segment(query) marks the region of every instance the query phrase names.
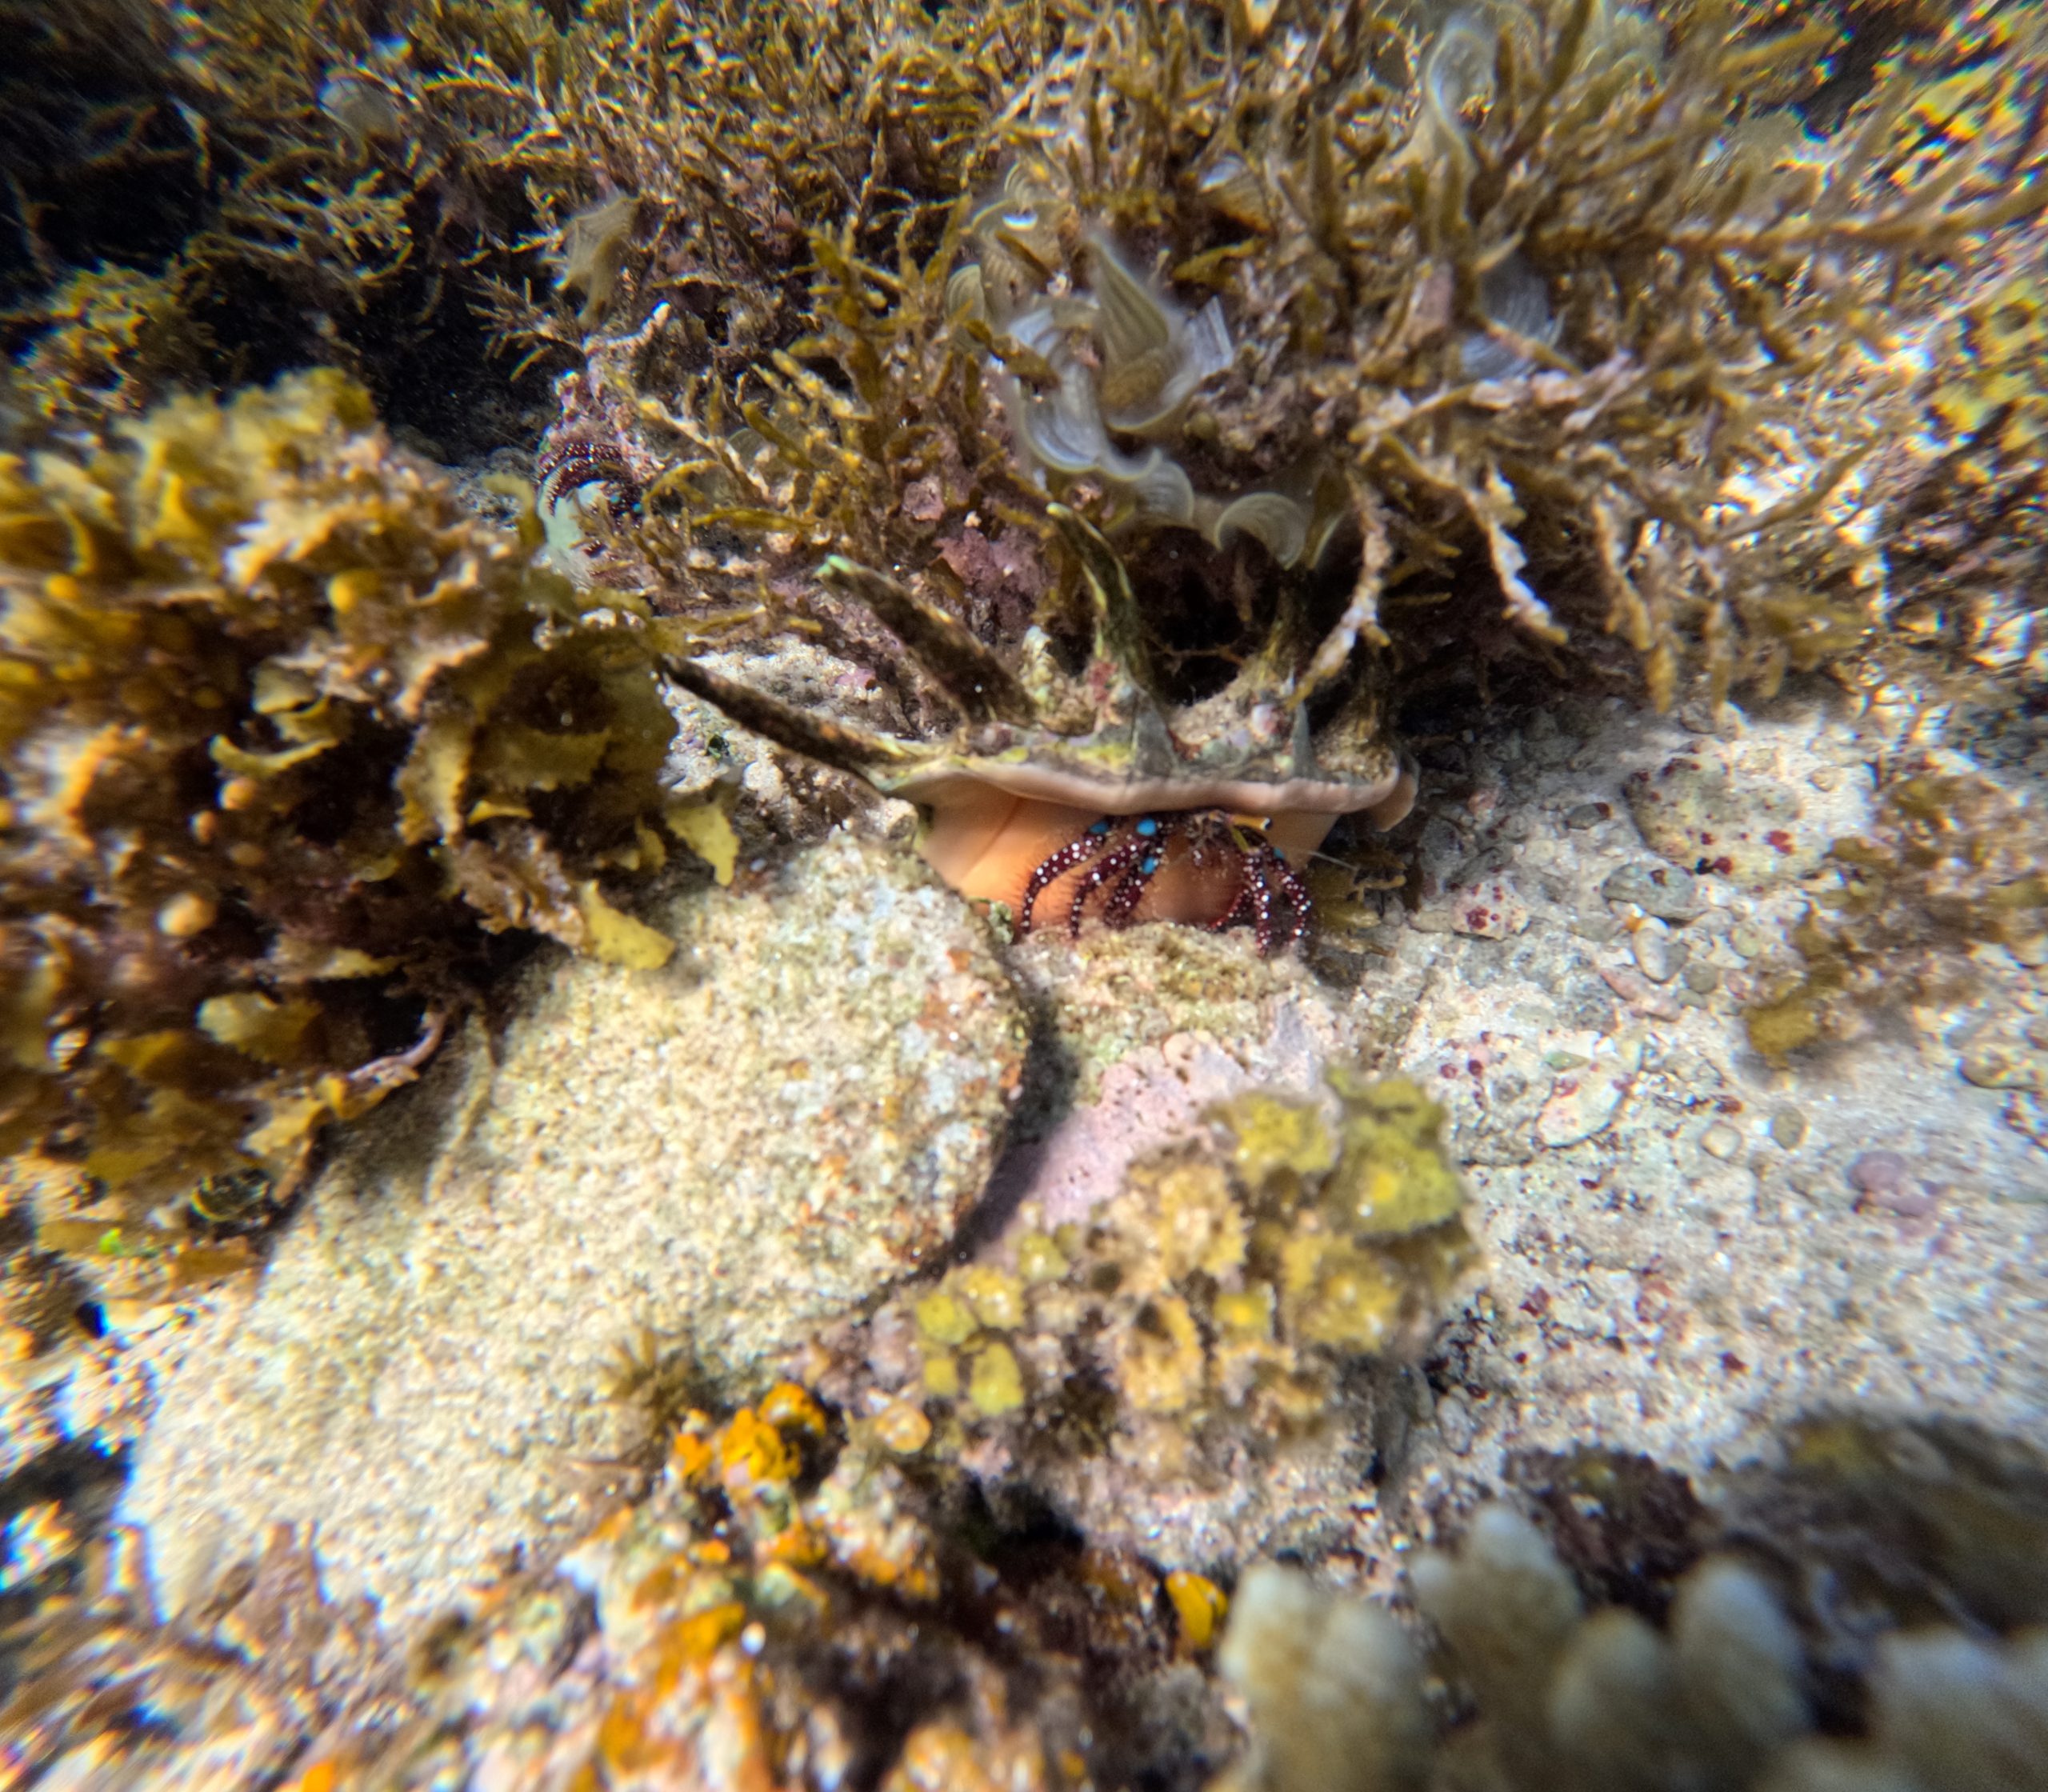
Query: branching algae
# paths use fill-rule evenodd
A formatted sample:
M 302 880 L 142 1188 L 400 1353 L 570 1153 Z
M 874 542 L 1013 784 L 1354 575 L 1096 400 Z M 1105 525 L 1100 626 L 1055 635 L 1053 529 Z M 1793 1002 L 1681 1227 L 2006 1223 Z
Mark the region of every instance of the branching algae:
M 873 186 L 810 235 L 811 331 L 743 361 L 689 347 L 698 330 L 650 270 L 633 327 L 565 384 L 565 433 L 631 466 L 658 601 L 685 613 L 751 602 L 873 658 L 874 619 L 894 634 L 910 738 L 859 734 L 707 670 L 677 674 L 751 726 L 930 808 L 930 856 L 966 890 L 1018 906 L 1062 878 L 1068 914 L 1100 890 L 1105 918 L 1263 918 L 1289 894 L 1258 854 L 1314 845 L 1297 812 L 1399 814 L 1392 723 L 1400 707 L 1510 662 L 1637 677 L 1660 708 L 1698 680 L 1709 698 L 1850 661 L 1886 622 L 1878 449 L 1914 411 L 1920 363 L 1902 353 L 1982 249 L 2048 199 L 2024 118 L 1930 152 L 1922 109 L 1982 21 L 1936 50 L 1900 52 L 1831 137 L 1789 110 L 1831 34 L 1818 24 L 1773 32 L 1732 6 L 1687 6 L 1664 20 L 1598 0 L 1546 0 L 1448 17 L 1342 6 L 1286 24 L 1121 8 L 1071 21 L 986 111 L 955 186 L 882 235 Z M 1211 894 L 1189 902 L 1146 882 L 1207 853 Z M 2033 68 L 2034 40 L 2016 26 L 2002 54 Z M 962 718 L 940 742 L 919 704 Z

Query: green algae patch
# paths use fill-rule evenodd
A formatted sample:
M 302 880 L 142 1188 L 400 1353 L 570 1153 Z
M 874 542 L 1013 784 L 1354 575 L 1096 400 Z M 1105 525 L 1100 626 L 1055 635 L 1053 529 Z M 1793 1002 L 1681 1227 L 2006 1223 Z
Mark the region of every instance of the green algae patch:
M 1336 1099 L 1254 1090 L 1211 1109 L 1200 1137 L 1134 1162 L 1118 1192 L 1087 1220 L 1046 1230 L 1026 1213 L 1008 1261 L 956 1266 L 908 1306 L 921 1364 L 918 1380 L 942 1451 L 1015 1412 L 1033 1426 L 1071 1425 L 1077 1389 L 1106 1386 L 1110 1406 L 1090 1418 L 1141 1434 L 1164 1422 L 1190 1438 L 1314 1430 L 1334 1408 L 1346 1366 L 1370 1358 L 1405 1358 L 1433 1331 L 1444 1299 L 1474 1257 L 1459 1178 L 1443 1153 L 1442 1110 L 1410 1082 L 1342 1073 L 1330 1078 Z
M 1397 1236 L 1418 1232 L 1454 1219 L 1465 1199 L 1460 1179 L 1445 1157 L 1442 1142 L 1445 1111 L 1408 1078 L 1393 1078 L 1374 1085 L 1342 1073 L 1332 1079 L 1346 1101 L 1342 1156 L 1322 1190 L 1322 1200 L 1336 1220 L 1362 1236 Z
M 1255 1091 L 1238 1098 L 1217 1113 L 1233 1138 L 1235 1169 L 1249 1185 L 1261 1188 L 1278 1173 L 1306 1178 L 1326 1174 L 1337 1163 L 1338 1144 L 1322 1113 L 1315 1104 L 1297 1102 Z

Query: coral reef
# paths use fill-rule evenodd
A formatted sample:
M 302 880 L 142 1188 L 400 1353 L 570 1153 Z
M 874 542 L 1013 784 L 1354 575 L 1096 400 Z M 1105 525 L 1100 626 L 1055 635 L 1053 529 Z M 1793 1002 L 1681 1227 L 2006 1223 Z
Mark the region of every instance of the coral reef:
M 825 1413 L 803 1389 L 786 1382 L 719 1423 L 698 1411 L 683 1418 L 651 1498 L 619 1513 L 560 1563 L 551 1582 L 509 1597 L 438 1643 L 434 1722 L 361 1764 L 388 1785 L 424 1786 L 503 1770 L 513 1760 L 552 1779 L 593 1774 L 609 1786 L 837 1785 L 850 1777 L 885 1786 L 1006 1784 L 1030 1791 L 1056 1784 L 1046 1733 L 1013 1712 L 1000 1672 L 946 1621 L 938 1546 L 913 1483 L 873 1442 L 834 1436 Z M 1079 1738 L 1078 1688 L 1052 1661 L 1038 1716 L 1070 1748 Z M 573 1695 L 591 1717 L 549 1735 L 532 1726 L 562 1694 Z M 510 1645 L 534 1665 L 528 1690 L 502 1681 L 495 1662 Z M 329 1757 L 346 1776 L 346 1752 Z
M 1211 1114 L 1212 1139 L 1153 1154 L 1130 1167 L 1121 1192 L 1086 1225 L 1017 1233 L 1006 1266 L 986 1262 L 952 1270 L 914 1306 L 923 1393 L 964 1426 L 1001 1418 L 1025 1406 L 1028 1386 L 1042 1403 L 1100 1376 L 1134 1430 L 1198 1438 L 1211 1415 L 1264 1430 L 1313 1424 L 1332 1401 L 1337 1375 L 1347 1359 L 1412 1350 L 1427 1338 L 1446 1290 L 1470 1258 L 1458 1178 L 1440 1154 L 1441 1110 L 1405 1080 L 1372 1083 L 1349 1073 L 1335 1080 L 1343 1102 L 1334 1123 L 1320 1102 L 1262 1093 L 1242 1095 Z
M 1301 1566 L 1250 1566 L 1231 1589 L 1067 1531 L 1005 1524 L 898 1410 L 836 1411 L 788 1380 L 734 1409 L 680 1410 L 626 1498 L 563 1551 L 474 1590 L 401 1660 L 379 1647 L 362 1610 L 323 1595 L 312 1553 L 284 1526 L 170 1622 L 151 1621 L 137 1534 L 119 1528 L 93 1550 L 91 1568 L 0 1642 L 20 1679 L 0 1709 L 0 1742 L 25 1773 L 122 1788 L 205 1773 L 212 1785 L 329 1789 L 504 1783 L 1054 1789 L 1120 1784 L 1257 1792 L 1544 1787 L 1952 1792 L 2039 1786 L 2048 1462 L 2031 1448 L 1960 1423 L 1827 1414 L 1797 1426 L 1704 1507 L 1681 1478 L 1603 1452 L 1523 1465 L 1536 1521 L 1500 1502 L 1474 1513 L 1457 1549 L 1414 1557 L 1407 1579 L 1420 1618 L 1330 1589 Z M 1225 1702 L 1248 1720 L 1249 1746 L 1233 1748 Z
M 669 943 L 606 900 L 602 883 L 663 862 L 662 758 L 672 732 L 644 633 L 615 610 L 594 615 L 563 580 L 530 569 L 530 546 L 466 514 L 443 478 L 391 446 L 358 388 L 322 372 L 216 403 L 173 399 L 86 454 L 0 458 L 0 962 L 4 967 L 0 1140 L 10 1149 L 39 1140 L 90 1177 L 104 1199 L 42 1214 L 45 1239 L 90 1258 L 170 1258 L 253 1206 L 236 1173 L 261 1171 L 283 1193 L 326 1119 L 361 1112 L 411 1075 L 503 931 L 531 929 L 604 957 L 658 964 Z M 214 1174 L 220 1200 L 178 1206 L 169 1231 L 144 1219 Z
M 2030 1451 L 1952 1425 L 1813 1421 L 1772 1466 L 1701 1484 L 1607 1449 L 1515 1455 L 1577 1437 L 1717 1461 L 1816 1390 L 1851 1383 L 2038 1412 L 2035 1141 L 2048 1136 L 2048 845 L 2019 789 L 2040 764 L 2044 24 L 2038 8 L 1910 0 L 1202 0 L 1182 7 L 862 0 L 84 0 L 61 19 L 0 1 L 26 53 L 0 80 L 10 191 L 0 510 L 0 1757 L 49 1784 L 989 1786 L 1880 1789 L 1938 1792 L 2040 1779 L 2048 1473 Z M 1818 758 L 1728 702 L 1821 673 L 1868 706 Z M 858 818 L 786 862 L 669 793 L 679 762 L 798 837 Z M 144 1588 L 126 1531 L 87 1546 L 156 1394 L 129 1493 L 159 1578 Z M 1260 956 L 1187 931 L 997 946 L 1100 921 L 1246 924 Z M 1360 890 L 1364 827 L 1399 820 L 1422 766 L 1438 800 Z M 996 928 L 902 858 L 910 819 L 785 749 L 918 805 L 926 857 Z M 435 1080 L 350 1131 L 302 1194 L 322 1129 L 426 1070 Z M 1794 1079 L 1795 1054 L 1865 1035 L 1870 1048 L 1824 1093 Z M 1438 1334 L 1482 1208 L 1495 1273 Z M 311 361 L 331 370 L 221 402 L 167 396 Z M 1903 1079 L 1886 1071 L 1938 1038 L 1976 1088 Z M 1986 708 L 2004 712 L 1999 764 L 1944 755 Z M 718 876 L 642 903 L 678 842 Z M 989 1180 L 1021 1084 L 1042 1131 Z M 1404 1558 L 1422 1621 L 1328 1590 L 1395 1586 Z M 1386 1045 L 1426 1087 L 1339 1071 Z M 1341 949 L 1276 964 L 1321 906 Z M 1255 1742 L 1221 1782 L 1235 1695 Z
M 1972 15 L 1942 43 L 1891 54 L 1826 149 L 1790 109 L 1828 33 L 1819 25 L 1771 34 L 1731 7 L 1659 20 L 1623 7 L 1560 2 L 1441 20 L 1433 13 L 1231 30 L 1200 17 L 1106 16 L 1049 46 L 991 114 L 937 244 L 906 227 L 886 256 L 863 250 L 854 226 L 811 233 L 813 330 L 772 358 L 670 372 L 682 312 L 651 282 L 566 390 L 563 432 L 630 472 L 593 476 L 642 503 L 637 551 L 657 603 L 812 630 L 889 679 L 914 741 L 808 710 L 720 670 L 683 662 L 678 678 L 749 726 L 928 807 L 927 856 L 965 890 L 1022 911 L 1051 894 L 1076 920 L 1099 892 L 1106 918 L 1253 919 L 1265 942 L 1286 882 L 1246 868 L 1314 848 L 1332 812 L 1398 818 L 1406 789 L 1391 747 L 1393 714 L 1508 662 L 1611 677 L 1629 662 L 1659 707 L 1702 678 L 1708 698 L 1850 660 L 1882 634 L 1885 569 L 1870 539 L 1885 497 L 1871 458 L 1912 410 L 1914 367 L 1895 350 L 1930 324 L 1953 273 L 2041 204 L 2031 141 L 2009 121 L 1933 154 L 1903 114 L 1986 37 L 2030 67 L 2032 38 Z M 1234 842 L 1231 815 L 1272 826 Z
M 1838 530 L 1853 509 L 1843 482 L 1876 441 L 1892 379 L 1862 347 L 1896 331 L 1920 261 L 1966 246 L 2039 203 L 2014 162 L 2010 129 L 1983 154 L 1957 148 L 1928 187 L 1897 124 L 1924 78 L 1910 58 L 1890 68 L 1836 157 L 1801 154 L 1794 117 L 1759 98 L 1817 55 L 1817 29 L 1760 36 L 1731 8 L 1663 26 L 1624 7 L 1542 5 L 1450 22 L 1335 14 L 1319 26 L 1234 33 L 1149 15 L 1103 21 L 1046 53 L 991 132 L 986 156 L 1008 167 L 1002 194 L 972 213 L 958 237 L 974 259 L 872 269 L 819 246 L 820 334 L 793 350 L 735 446 L 746 384 L 679 412 L 690 457 L 665 489 L 706 526 L 779 522 L 765 577 L 807 574 L 830 547 L 975 610 L 934 563 L 990 527 L 986 438 L 1002 430 L 1031 480 L 1080 494 L 1090 519 L 1117 535 L 1162 650 L 1211 687 L 1292 609 L 1268 675 L 1286 708 L 1306 702 L 1359 638 L 1396 644 L 1405 662 L 1508 622 L 1538 642 L 1614 631 L 1642 654 L 1651 694 L 1668 702 L 1686 661 L 1705 666 L 1717 687 L 1820 664 L 1868 634 L 1870 566 Z M 981 427 L 963 438 L 951 388 L 973 379 L 974 358 L 920 345 L 935 333 L 968 337 L 989 358 Z M 878 480 L 854 534 L 818 498 L 852 480 Z M 924 455 L 931 489 L 873 451 L 893 434 Z M 922 366 L 949 399 L 910 407 L 898 384 Z M 837 364 L 842 378 L 822 386 L 805 363 Z

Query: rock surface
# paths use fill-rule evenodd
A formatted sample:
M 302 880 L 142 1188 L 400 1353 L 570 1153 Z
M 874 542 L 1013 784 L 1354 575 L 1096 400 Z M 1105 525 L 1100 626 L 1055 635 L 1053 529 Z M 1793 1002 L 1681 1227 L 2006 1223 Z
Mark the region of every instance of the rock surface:
M 1485 1262 L 1418 1373 L 1340 1416 L 1335 1428 L 1373 1443 L 1394 1490 L 1367 1489 L 1342 1451 L 1249 1475 L 1256 1491 L 1226 1503 L 1157 1464 L 1106 1456 L 1085 1465 L 1094 1486 L 1062 1489 L 1076 1522 L 1168 1564 L 1207 1570 L 1334 1527 L 1361 1582 L 1390 1586 L 1400 1544 L 1499 1490 L 1517 1454 L 1600 1444 L 1709 1478 L 1751 1455 L 1788 1418 L 1841 1402 L 1963 1413 L 2036 1438 L 2048 1435 L 2048 1166 L 2017 1070 L 1989 1087 L 1987 1038 L 2014 1041 L 1999 1063 L 2030 1064 L 2027 1026 L 2048 1034 L 2048 982 L 2030 966 L 1988 967 L 1983 997 L 1773 1069 L 1749 1045 L 1742 1014 L 1814 891 L 1826 840 L 1863 826 L 1883 727 L 1807 698 L 1747 718 L 1732 742 L 1603 703 L 1572 705 L 1435 756 L 1421 814 L 1393 849 L 1413 863 L 1412 900 L 1325 903 L 1310 950 L 1259 961 L 1247 939 L 1161 928 L 1026 940 L 1011 954 L 1045 1039 L 996 1190 L 1055 1220 L 1082 1218 L 1114 1190 L 1130 1160 L 1189 1131 L 1207 1106 L 1250 1086 L 1312 1090 L 1326 1064 L 1346 1060 L 1414 1077 L 1446 1106 Z M 1692 799 L 1689 767 L 1766 820 L 1761 854 L 1726 868 L 1662 858 L 1662 806 L 1630 799 L 1649 785 Z M 1897 1155 L 1897 1187 L 1872 1194 L 1855 1166 L 1875 1146 Z M 1479 908 L 1518 919 L 1504 934 L 1467 922 Z M 993 1258 L 1006 1244 L 998 1231 L 970 1241 Z M 1786 821 L 1794 851 L 1767 839 Z
M 140 1455 L 123 1515 L 146 1527 L 162 1603 L 174 1609 L 279 1518 L 313 1524 L 330 1596 L 372 1595 L 401 1632 L 458 1595 L 515 1550 L 541 1548 L 575 1524 L 593 1481 L 587 1466 L 631 1445 L 635 1414 L 605 1397 L 619 1358 L 643 1326 L 695 1350 L 712 1395 L 745 1392 L 757 1367 L 906 1271 L 946 1239 L 984 1185 L 1024 1060 L 1023 1014 L 980 922 L 903 854 L 842 835 L 749 887 L 692 891 L 656 919 L 681 942 L 668 968 L 650 974 L 550 956 L 530 972 L 509 1022 L 493 1041 L 476 1024 L 419 1088 L 392 1101 L 343 1144 L 253 1288 L 199 1319 Z

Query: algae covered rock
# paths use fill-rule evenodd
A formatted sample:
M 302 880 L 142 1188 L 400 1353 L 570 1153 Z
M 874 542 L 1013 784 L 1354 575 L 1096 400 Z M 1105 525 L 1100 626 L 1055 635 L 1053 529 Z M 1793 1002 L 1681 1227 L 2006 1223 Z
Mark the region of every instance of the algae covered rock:
M 742 1391 L 755 1368 L 870 1295 L 942 1242 L 986 1180 L 1024 1049 L 1021 1012 L 972 914 L 896 854 L 844 836 L 739 895 L 707 889 L 678 902 L 662 918 L 676 951 L 660 971 L 554 959 L 533 974 L 501 1036 L 475 1028 L 414 1092 L 343 1146 L 285 1234 L 262 1285 L 207 1318 L 168 1387 L 128 1497 L 174 1604 L 205 1575 L 217 1548 L 238 1553 L 272 1519 L 315 1520 L 330 1591 L 369 1591 L 402 1623 L 446 1602 L 506 1548 L 538 1546 L 575 1516 L 593 1462 L 632 1446 L 636 1419 L 604 1396 L 639 1327 L 694 1358 L 705 1389 Z
M 1326 1549 L 1379 1451 L 1408 1421 L 1409 1374 L 1475 1251 L 1463 1220 L 1463 1186 L 1443 1153 L 1441 1109 L 1410 1082 L 1339 1070 L 1314 1095 L 1251 1090 L 1214 1105 L 1192 1131 L 1133 1162 L 1085 1222 L 1057 1219 L 1029 1200 L 989 1250 L 834 1340 L 837 1372 L 822 1385 L 850 1406 L 890 1402 L 908 1453 L 970 1466 L 1001 1500 L 1042 1498 L 1095 1538 L 1183 1570 L 1278 1548 Z
M 658 963 L 667 943 L 608 900 L 604 889 L 664 862 L 662 759 L 673 732 L 645 629 L 531 563 L 534 539 L 487 526 L 462 507 L 449 479 L 398 449 L 377 426 L 366 394 L 334 374 L 314 372 L 222 402 L 174 398 L 73 454 L 0 455 L 0 1150 L 54 1140 L 114 1200 L 84 1218 L 122 1253 L 170 1251 L 179 1234 L 140 1223 L 210 1173 L 262 1171 L 288 1185 L 326 1120 L 366 1111 L 433 1048 L 442 1019 L 492 966 L 489 935 L 526 929 L 622 962 Z

